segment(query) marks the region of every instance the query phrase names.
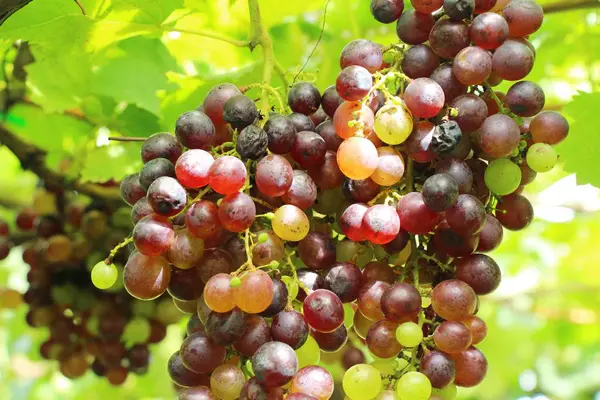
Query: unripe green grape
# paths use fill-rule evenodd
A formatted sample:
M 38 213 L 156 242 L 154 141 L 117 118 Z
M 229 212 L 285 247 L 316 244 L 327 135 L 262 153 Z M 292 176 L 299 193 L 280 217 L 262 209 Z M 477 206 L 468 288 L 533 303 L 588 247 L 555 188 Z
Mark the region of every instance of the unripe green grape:
M 298 360 L 298 369 L 311 365 L 317 365 L 320 360 L 320 349 L 318 344 L 314 338 L 309 335 L 305 343 L 299 348 L 295 350 Z
M 343 379 L 343 389 L 347 396 L 354 400 L 370 400 L 375 398 L 381 390 L 382 381 L 380 373 L 375 367 L 367 364 L 358 364 L 353 366 L 345 372 Z
M 382 261 L 390 257 L 390 256 L 387 252 L 382 246 L 376 245 L 377 246 L 373 246 L 373 250 L 375 258 L 379 261 Z
M 123 272 L 123 266 L 113 263 L 113 267 L 117 268 L 118 276 L 115 282 L 110 288 L 106 289 L 107 292 L 112 293 L 117 293 L 123 290 L 124 289 Z
M 432 393 L 438 396 L 443 398 L 445 400 L 455 400 L 457 396 L 457 389 L 456 385 L 451 383 L 440 389 L 433 388 Z
M 137 316 L 143 317 L 150 318 L 154 316 L 156 310 L 156 306 L 155 302 L 139 300 L 140 299 L 134 299 L 132 305 L 133 314 Z
M 263 232 L 258 235 L 258 243 L 265 243 L 269 238 L 268 234 L 264 232 Z
M 545 143 L 535 143 L 527 150 L 526 160 L 529 167 L 536 172 L 541 173 L 548 172 L 556 165 L 558 158 L 556 150 L 551 146 Z
M 431 395 L 432 389 L 431 383 L 425 375 L 419 372 L 412 371 L 405 374 L 398 380 L 396 388 L 396 393 L 399 399 L 400 400 L 428 400 Z
M 88 332 L 96 336 L 99 332 L 98 330 L 99 322 L 98 318 L 96 315 L 92 315 L 86 322 L 86 328 Z
M 370 246 L 366 246 L 359 243 L 348 240 L 344 240 L 336 243 L 336 257 L 338 262 L 353 262 L 361 268 L 373 260 L 373 250 Z
M 145 343 L 148 339 L 151 332 L 151 328 L 150 324 L 146 318 L 140 317 L 136 317 L 128 322 L 125 328 L 123 335 L 123 340 L 128 343 Z
M 97 288 L 102 289 L 107 289 L 114 285 L 117 280 L 118 275 L 118 271 L 116 267 L 112 264 L 108 265 L 103 261 L 96 264 L 93 268 L 91 274 L 91 278 L 92 282 Z
M 232 277 L 231 281 L 230 282 L 230 287 L 234 288 L 240 286 L 241 284 L 241 280 L 240 278 L 236 276 L 237 277 Z
M 182 317 L 182 313 L 177 309 L 173 302 L 171 298 L 166 298 L 158 303 L 156 310 L 156 318 L 161 322 L 166 325 L 177 323 Z
M 67 285 L 55 287 L 52 287 L 52 297 L 55 303 L 62 305 L 69 305 L 73 304 L 77 295 L 77 288 L 71 284 L 67 284 Z
M 401 345 L 405 347 L 414 347 L 420 344 L 423 338 L 423 334 L 422 329 L 419 325 L 413 322 L 406 322 L 399 325 L 396 331 L 396 338 Z
M 344 312 L 344 323 L 345 327 L 349 330 L 353 325 L 353 323 L 355 311 L 350 304 L 351 303 L 345 303 L 343 304 Z
M 515 191 L 518 187 L 521 181 L 521 171 L 518 165 L 517 165 L 507 158 L 501 158 L 491 162 L 485 170 L 484 179 L 486 186 L 494 193 L 498 195 L 506 195 Z
M 392 358 L 390 359 L 384 359 L 373 356 L 374 360 L 370 365 L 377 369 L 381 374 L 386 375 L 393 375 L 398 368 L 398 361 Z
M 90 309 L 94 306 L 97 301 L 96 297 L 93 293 L 86 291 L 79 290 L 75 298 L 75 302 L 72 307 L 77 310 L 81 310 L 81 311 Z

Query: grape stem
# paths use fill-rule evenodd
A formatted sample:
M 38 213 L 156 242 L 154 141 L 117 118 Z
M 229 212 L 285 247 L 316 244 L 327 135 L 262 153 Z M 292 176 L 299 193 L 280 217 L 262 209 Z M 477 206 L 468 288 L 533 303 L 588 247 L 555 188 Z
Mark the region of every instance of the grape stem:
M 136 137 L 118 136 L 108 137 L 109 142 L 110 141 L 129 142 L 143 142 L 148 138 L 142 137 Z
M 129 237 L 125 238 L 122 242 L 117 245 L 111 250 L 109 255 L 105 260 L 105 264 L 110 265 L 113 263 L 113 260 L 119 250 L 125 247 L 130 243 L 134 241 L 132 236 Z
M 482 85 L 486 91 L 494 101 L 498 107 L 500 112 L 511 117 L 518 125 L 522 125 L 523 119 L 519 116 L 515 114 L 508 108 L 506 106 L 499 97 L 498 97 L 488 81 L 485 81 Z
M 294 253 L 295 252 L 289 253 L 285 250 L 286 260 L 287 264 L 289 265 L 292 272 L 292 277 L 294 280 L 298 285 L 298 287 L 304 291 L 307 296 L 309 293 L 309 289 L 305 286 L 303 282 L 299 281 L 296 269 L 291 259 L 291 257 Z
M 263 50 L 263 68 L 262 85 L 263 83 L 261 98 L 262 104 L 261 108 L 264 115 L 268 115 L 269 111 L 268 92 L 267 86 L 270 86 L 273 71 L 277 72 L 287 92 L 289 84 L 282 67 L 278 62 L 274 53 L 273 43 L 271 38 L 262 22 L 258 0 L 248 0 L 248 4 L 250 17 L 250 36 L 249 45 L 251 52 L 256 46 L 260 45 Z
M 251 199 L 256 203 L 261 205 L 266 208 L 270 210 L 274 210 L 277 208 L 275 207 L 263 200 L 258 198 L 254 197 L 251 196 Z
M 230 274 L 232 276 L 236 276 L 243 272 L 247 269 L 254 270 L 256 269 L 252 261 L 252 249 L 254 245 L 250 243 L 250 236 L 251 234 L 249 228 L 244 231 L 243 239 L 245 251 L 247 259 L 237 270 Z
M 407 164 L 405 179 L 406 186 L 407 192 L 411 193 L 414 189 L 414 162 L 412 158 L 408 157 Z
M 273 87 L 271 85 L 258 83 L 254 83 L 241 88 L 242 93 L 245 93 L 250 90 L 254 88 L 259 88 L 265 90 L 266 90 L 274 96 L 278 103 L 280 112 L 285 112 L 285 107 L 281 97 L 278 91 Z

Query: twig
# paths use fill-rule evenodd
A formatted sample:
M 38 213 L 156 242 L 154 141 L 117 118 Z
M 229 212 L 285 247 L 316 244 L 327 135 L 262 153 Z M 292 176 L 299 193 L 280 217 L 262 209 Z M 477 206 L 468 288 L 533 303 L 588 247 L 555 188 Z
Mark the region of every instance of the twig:
M 300 69 L 293 79 L 292 84 L 293 85 L 298 77 L 302 72 L 314 54 L 322 39 L 326 23 L 327 9 L 331 0 L 327 0 L 326 4 L 325 4 L 323 16 L 323 20 L 320 32 L 318 39 L 313 48 L 302 67 Z
M 79 0 L 74 0 L 75 2 L 79 7 L 83 15 L 87 15 L 86 14 L 85 10 L 83 6 L 80 2 Z
M 567 1 L 561 1 L 553 3 L 543 5 L 542 7 L 545 14 L 549 14 L 580 9 L 600 7 L 600 2 L 597 0 L 569 0 Z
M 274 210 L 277 208 L 272 205 L 261 199 L 254 197 L 251 196 L 251 199 L 256 203 L 261 205 L 266 208 L 270 210 Z
M 408 157 L 407 164 L 405 179 L 407 192 L 411 193 L 414 189 L 414 176 L 413 178 L 414 164 L 412 158 Z
M 225 42 L 233 45 L 239 47 L 250 47 L 251 42 L 248 40 L 240 40 L 236 39 L 210 31 L 206 30 L 199 30 L 177 29 L 169 29 L 169 31 L 188 34 L 204 37 Z
M 109 255 L 105 260 L 105 264 L 109 265 L 112 264 L 114 258 L 120 249 L 126 247 L 129 243 L 133 242 L 133 237 L 131 236 L 126 238 L 122 241 L 122 242 L 115 246 L 111 251 Z
M 119 189 L 115 187 L 107 187 L 92 183 L 84 183 L 77 180 L 69 181 L 64 175 L 53 170 L 48 167 L 45 162 L 46 152 L 31 143 L 27 142 L 0 123 L 0 142 L 10 150 L 19 160 L 24 170 L 30 170 L 48 184 L 59 187 L 69 187 L 79 192 L 94 198 L 102 199 L 108 202 L 117 203 L 122 203 Z
M 110 141 L 129 142 L 142 142 L 146 141 L 147 138 L 141 137 L 134 137 L 118 136 L 114 136 L 107 139 Z

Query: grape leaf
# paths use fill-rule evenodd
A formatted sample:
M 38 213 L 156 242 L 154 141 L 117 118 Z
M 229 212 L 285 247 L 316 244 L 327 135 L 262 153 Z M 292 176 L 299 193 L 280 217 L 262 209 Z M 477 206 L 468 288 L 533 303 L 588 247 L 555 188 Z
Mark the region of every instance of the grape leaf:
M 598 159 L 597 155 L 600 151 L 600 136 L 595 122 L 600 104 L 600 93 L 579 93 L 569 104 L 564 107 L 564 114 L 572 120 L 568 137 L 562 143 L 557 146 L 557 150 L 561 158 L 565 163 L 564 167 L 567 171 L 576 173 L 578 184 L 592 184 L 600 188 L 600 177 L 597 166 Z

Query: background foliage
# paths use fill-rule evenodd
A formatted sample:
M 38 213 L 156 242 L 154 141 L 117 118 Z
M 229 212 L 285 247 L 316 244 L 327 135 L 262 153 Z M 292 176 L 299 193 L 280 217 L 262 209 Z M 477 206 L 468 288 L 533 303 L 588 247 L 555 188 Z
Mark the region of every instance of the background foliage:
M 108 144 L 108 136 L 147 136 L 158 131 L 171 131 L 178 115 L 199 105 L 207 91 L 216 83 L 231 82 L 240 85 L 260 82 L 262 74 L 262 48 L 253 51 L 204 36 L 213 32 L 240 40 L 247 39 L 249 23 L 247 4 L 242 0 L 81 0 L 86 16 L 72 0 L 35 0 L 0 25 L 0 53 L 12 62 L 15 56 L 12 46 L 17 39 L 29 41 L 35 62 L 26 66 L 28 103 L 14 106 L 5 118 L 6 127 L 47 151 L 50 166 L 66 168 L 70 178 L 93 182 L 116 181 L 140 168 L 138 143 Z M 563 110 L 572 124 L 571 135 L 559 148 L 564 168 L 542 176 L 526 189 L 536 209 L 537 220 L 526 232 L 509 234 L 494 256 L 502 267 L 505 278 L 499 290 L 484 301 L 481 313 L 490 328 L 488 337 L 481 347 L 491 362 L 487 380 L 477 388 L 460 391 L 461 399 L 600 399 L 600 276 L 597 272 L 597 244 L 600 239 L 600 193 L 594 186 L 600 186 L 600 175 L 596 157 L 600 149 L 596 120 L 600 102 L 599 82 L 600 32 L 599 13 L 589 9 L 550 14 L 533 41 L 537 51 L 536 66 L 528 78 L 540 83 L 547 94 L 546 108 Z M 154 349 L 150 372 L 143 378 L 130 377 L 123 387 L 116 389 L 89 374 L 74 383 L 62 378 L 54 366 L 40 361 L 37 347 L 44 334 L 26 328 L 23 308 L 0 313 L 0 399 L 166 399 L 174 397 L 165 367 L 168 356 L 178 347 L 183 330 L 173 326 L 166 341 Z M 381 26 L 368 12 L 368 0 L 331 0 L 327 8 L 326 24 L 320 42 L 299 78 L 314 81 L 323 90 L 334 82 L 339 68 L 338 54 L 348 41 L 363 37 L 387 45 L 397 40 L 393 25 Z M 272 38 L 276 55 L 292 81 L 320 37 L 325 0 L 282 1 L 260 0 L 263 19 Z M 13 220 L 15 206 L 28 204 L 35 189 L 36 176 L 21 170 L 18 160 L 4 148 L 0 148 L 0 206 L 0 216 Z M 0 286 L 25 289 L 25 268 L 17 250 L 0 265 Z M 0 76 L 13 73 L 6 62 Z M 273 85 L 282 84 L 275 75 Z

